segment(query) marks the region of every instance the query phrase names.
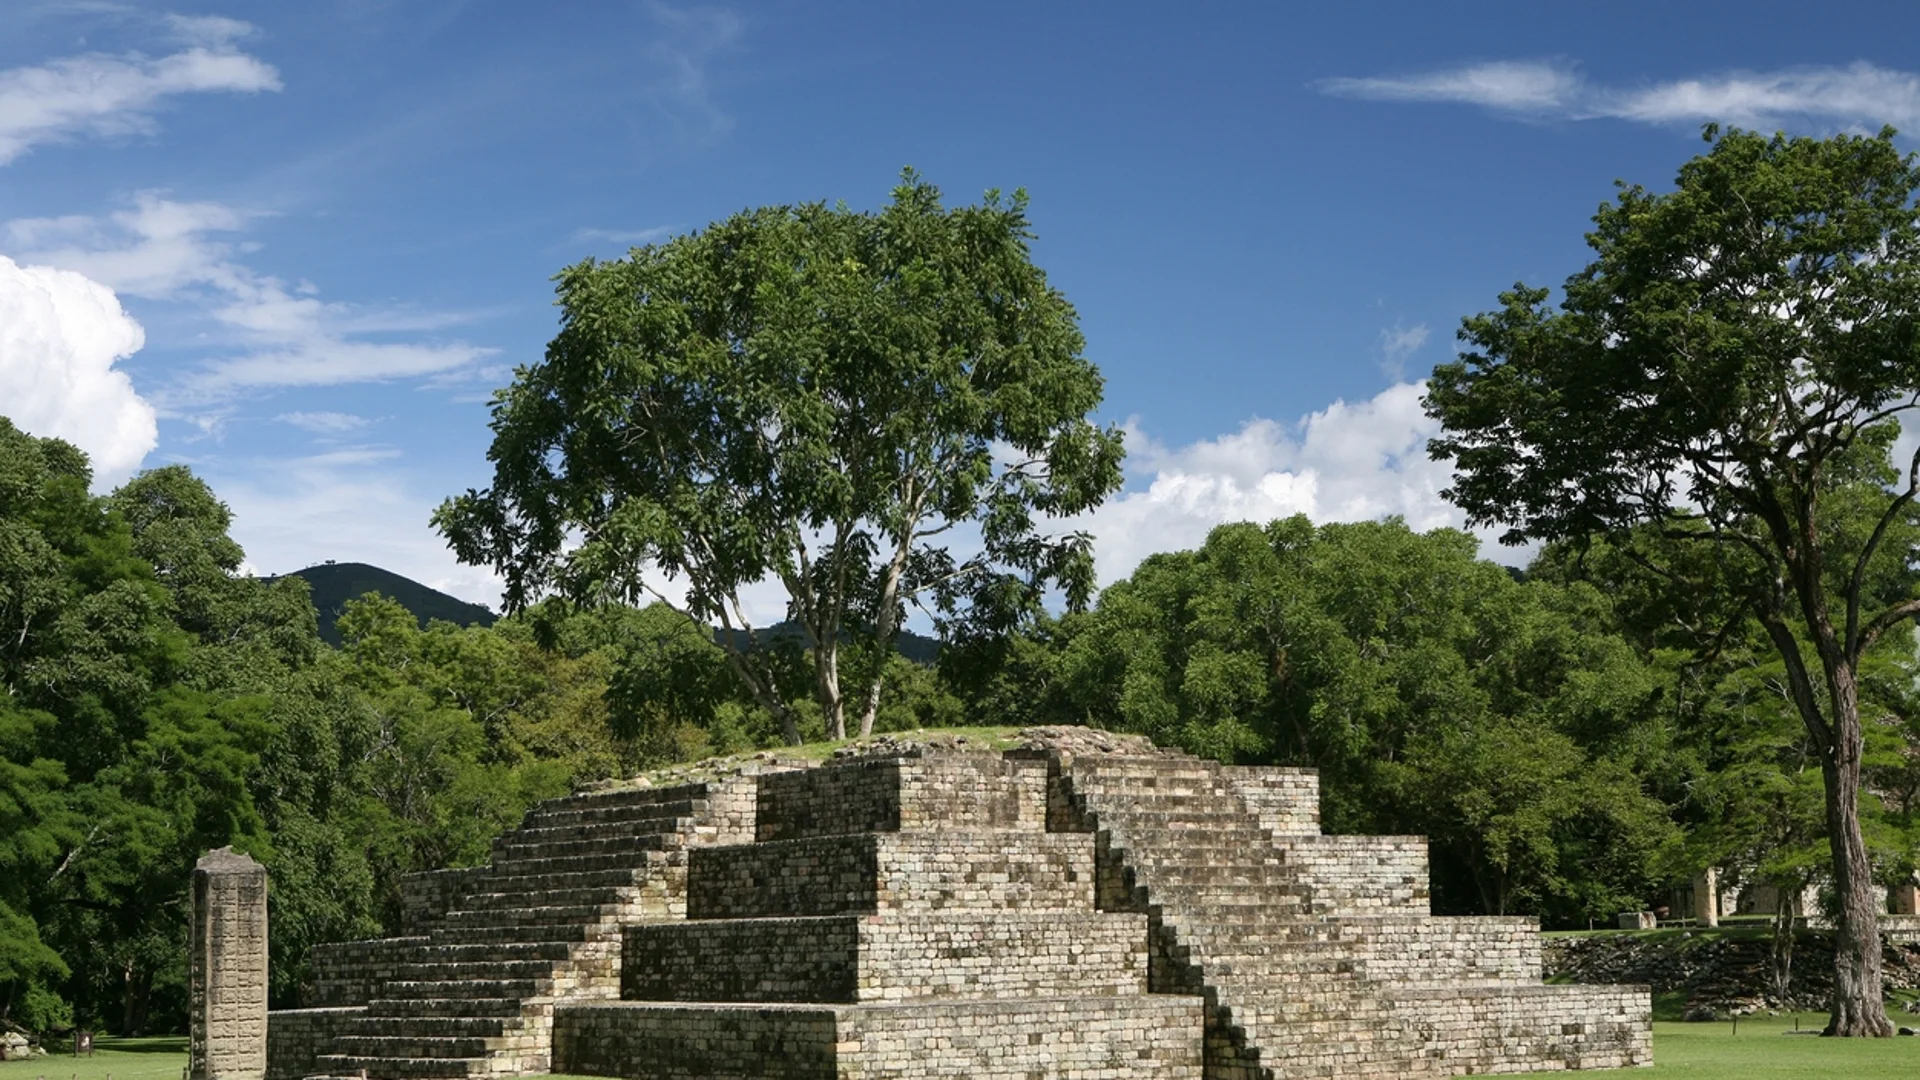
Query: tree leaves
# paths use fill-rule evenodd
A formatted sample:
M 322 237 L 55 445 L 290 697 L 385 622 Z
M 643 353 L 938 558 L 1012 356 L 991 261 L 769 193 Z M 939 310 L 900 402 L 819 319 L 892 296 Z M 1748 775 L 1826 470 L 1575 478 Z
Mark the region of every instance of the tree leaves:
M 1029 260 L 1025 195 L 948 210 L 935 188 L 908 172 L 883 211 L 863 214 L 819 203 L 754 209 L 612 263 L 581 262 L 556 277 L 563 325 L 542 363 L 521 369 L 494 403 L 494 486 L 449 500 L 434 519 L 464 561 L 491 565 L 506 577 L 510 609 L 555 592 L 579 602 L 657 598 L 658 574 L 684 581 L 688 619 L 747 631 L 740 592 L 765 578 L 781 581 L 813 653 L 817 698 L 836 737 L 850 701 L 864 733 L 874 722 L 888 653 L 909 604 L 928 610 L 951 637 L 990 636 L 1038 614 L 1044 590 L 1057 583 L 1076 607 L 1091 597 L 1091 552 L 1084 534 L 1045 535 L 1044 520 L 1082 513 L 1119 486 L 1120 435 L 1085 420 L 1102 392 L 1069 304 Z M 780 674 L 765 649 L 736 649 L 732 632 L 722 635 L 735 674 L 796 739 L 798 722 L 775 689 Z M 842 692 L 843 659 L 855 691 Z

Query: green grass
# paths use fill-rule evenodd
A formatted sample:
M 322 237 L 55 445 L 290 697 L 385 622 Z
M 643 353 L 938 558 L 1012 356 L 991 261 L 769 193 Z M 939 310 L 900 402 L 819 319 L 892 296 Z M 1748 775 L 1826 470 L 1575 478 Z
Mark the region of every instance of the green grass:
M 62 1047 L 55 1043 L 49 1044 L 50 1056 L 15 1062 L 0 1062 L 0 1080 L 105 1080 L 180 1080 L 187 1065 L 187 1040 L 185 1036 L 158 1036 L 134 1038 L 100 1036 L 95 1039 L 95 1053 L 90 1057 L 73 1057 L 71 1040 Z
M 1867 1040 L 1793 1036 L 1793 1017 L 1743 1017 L 1736 1030 L 1729 1021 L 1690 1023 L 1655 1021 L 1653 1068 L 1620 1074 L 1639 1080 L 1663 1080 L 1668 1077 L 1689 1080 L 1740 1080 L 1778 1078 L 1853 1080 L 1910 1080 L 1920 1073 L 1920 1037 Z M 1506 1080 L 1569 1080 L 1568 1072 L 1512 1074 Z M 1816 1030 L 1826 1022 L 1825 1014 L 1804 1013 L 1799 1018 L 1800 1026 Z M 1915 1026 L 1917 1018 L 1896 1013 L 1895 1025 Z
M 779 747 L 772 752 L 780 757 L 801 760 L 825 761 L 836 750 L 853 744 L 876 743 L 889 738 L 900 740 L 937 737 L 945 740 L 963 736 L 969 743 L 984 749 L 1007 750 L 1020 745 L 1018 734 L 1021 728 L 1009 727 L 980 726 L 928 729 L 892 732 L 877 732 L 870 737 L 811 743 L 795 747 Z
M 1910 1080 L 1920 1073 L 1920 1037 L 1873 1040 L 1840 1040 L 1782 1034 L 1795 1028 L 1792 1017 L 1742 1019 L 1736 1032 L 1731 1022 L 1692 1023 L 1660 1022 L 1655 1023 L 1655 1065 L 1650 1069 L 1615 1074 L 1635 1080 L 1730 1080 L 1803 1078 L 1807 1080 Z M 22 1062 L 0 1063 L 0 1080 L 166 1080 L 178 1080 L 186 1064 L 186 1039 L 179 1036 L 124 1039 L 102 1036 L 93 1057 L 76 1059 L 68 1052 Z M 1508 1080 L 1570 1080 L 1566 1072 L 1509 1075 Z M 1823 1013 L 1801 1015 L 1801 1026 L 1815 1029 L 1826 1021 Z M 1915 1026 L 1917 1018 L 1896 1013 L 1895 1022 Z M 528 1080 L 574 1080 L 566 1077 L 541 1077 Z

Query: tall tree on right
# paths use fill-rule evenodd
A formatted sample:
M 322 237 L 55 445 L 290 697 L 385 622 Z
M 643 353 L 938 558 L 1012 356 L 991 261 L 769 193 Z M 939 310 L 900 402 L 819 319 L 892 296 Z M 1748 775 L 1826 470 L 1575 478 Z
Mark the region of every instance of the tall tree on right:
M 1896 149 L 1891 128 L 1871 137 L 1790 138 L 1708 127 L 1709 152 L 1684 164 L 1671 193 L 1624 185 L 1597 213 L 1587 240 L 1597 257 L 1567 282 L 1557 310 L 1545 290 L 1516 285 L 1494 310 L 1463 320 L 1461 358 L 1435 369 L 1425 404 L 1444 427 L 1429 453 L 1457 464 L 1450 496 L 1476 525 L 1507 525 L 1506 541 L 1609 539 L 1680 593 L 1696 593 L 1701 573 L 1725 580 L 1743 602 L 1729 619 L 1757 618 L 1784 664 L 1786 690 L 1821 756 L 1838 916 L 1830 1035 L 1892 1035 L 1882 998 L 1880 903 L 1860 825 L 1863 725 L 1858 676 L 1867 652 L 1920 614 L 1920 524 L 1913 505 L 1920 486 L 1920 448 L 1893 456 L 1901 420 L 1920 408 L 1920 167 Z M 1661 558 L 1659 553 L 1690 548 L 1700 557 Z M 1650 528 L 1664 544 L 1635 544 Z

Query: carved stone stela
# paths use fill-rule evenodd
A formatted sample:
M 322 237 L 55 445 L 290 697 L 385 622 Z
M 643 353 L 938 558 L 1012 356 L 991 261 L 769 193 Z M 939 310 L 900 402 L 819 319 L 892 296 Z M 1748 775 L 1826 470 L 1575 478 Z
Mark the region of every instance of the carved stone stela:
M 248 856 L 221 847 L 198 860 L 192 875 L 192 935 L 190 961 L 190 1080 L 262 1080 L 266 1073 L 268 952 L 267 894 L 268 880 L 265 868 Z

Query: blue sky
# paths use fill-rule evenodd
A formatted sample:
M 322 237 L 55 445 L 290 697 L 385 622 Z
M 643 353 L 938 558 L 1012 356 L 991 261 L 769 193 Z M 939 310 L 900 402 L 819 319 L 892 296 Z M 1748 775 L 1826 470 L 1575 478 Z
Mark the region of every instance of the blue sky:
M 1402 513 L 1422 528 L 1460 520 L 1438 496 L 1447 474 L 1425 459 L 1419 379 L 1452 351 L 1454 327 L 1516 280 L 1555 285 L 1584 263 L 1583 228 L 1617 177 L 1664 187 L 1709 120 L 1813 134 L 1920 125 L 1920 9 L 1910 5 L 1694 4 L 995 4 L 342 2 L 151 4 L 0 0 L 0 415 L 90 449 L 109 484 L 142 467 L 188 462 L 230 503 L 254 569 L 277 574 L 326 558 L 371 561 L 484 603 L 498 598 L 487 573 L 455 564 L 425 522 L 441 497 L 486 482 L 486 398 L 516 364 L 535 361 L 556 325 L 548 277 L 565 264 L 694 228 L 747 206 L 823 198 L 871 208 L 910 164 L 961 203 L 992 187 L 1029 189 L 1039 262 L 1079 309 L 1090 355 L 1108 378 L 1102 418 L 1129 428 L 1129 488 L 1090 519 L 1109 581 L 1152 551 L 1191 546 L 1216 522 L 1304 511 L 1323 521 Z

